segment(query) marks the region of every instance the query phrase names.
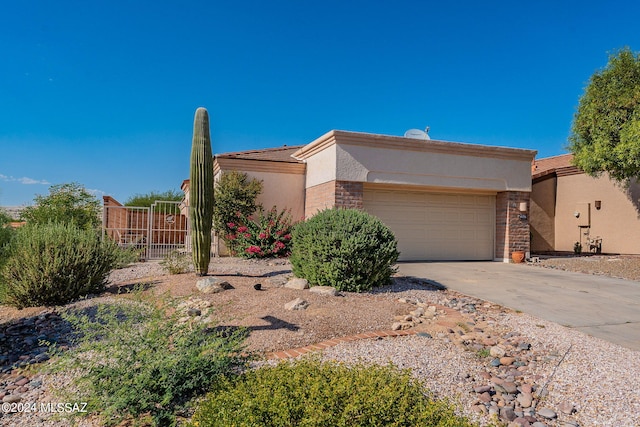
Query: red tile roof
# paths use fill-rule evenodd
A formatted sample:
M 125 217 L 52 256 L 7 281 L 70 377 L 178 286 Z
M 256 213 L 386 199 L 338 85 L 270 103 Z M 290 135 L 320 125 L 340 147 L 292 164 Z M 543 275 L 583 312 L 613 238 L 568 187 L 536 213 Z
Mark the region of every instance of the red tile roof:
M 270 161 L 277 162 L 300 163 L 302 162 L 290 156 L 304 146 L 300 145 L 297 146 L 286 146 L 275 148 L 226 153 L 216 155 L 215 157 L 218 158 L 240 159 L 247 160 Z
M 532 178 L 534 179 L 561 171 L 565 173 L 573 174 L 582 172 L 572 164 L 573 154 L 567 154 L 534 160 L 532 164 Z

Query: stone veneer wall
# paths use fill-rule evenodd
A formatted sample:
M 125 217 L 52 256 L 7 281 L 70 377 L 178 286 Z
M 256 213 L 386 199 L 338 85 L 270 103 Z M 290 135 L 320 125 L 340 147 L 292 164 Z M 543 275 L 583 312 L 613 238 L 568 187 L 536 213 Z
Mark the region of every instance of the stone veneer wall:
M 309 218 L 319 211 L 328 208 L 337 207 L 363 209 L 363 183 L 359 182 L 337 181 L 331 181 L 326 183 L 320 184 L 306 189 L 305 202 L 305 218 Z
M 495 255 L 496 259 L 510 260 L 512 252 L 518 251 L 530 252 L 530 241 L 529 212 L 519 212 L 519 206 L 521 202 L 526 202 L 529 208 L 530 192 L 515 192 L 501 192 L 496 195 L 496 206 Z M 523 214 L 527 216 L 527 220 L 519 218 Z

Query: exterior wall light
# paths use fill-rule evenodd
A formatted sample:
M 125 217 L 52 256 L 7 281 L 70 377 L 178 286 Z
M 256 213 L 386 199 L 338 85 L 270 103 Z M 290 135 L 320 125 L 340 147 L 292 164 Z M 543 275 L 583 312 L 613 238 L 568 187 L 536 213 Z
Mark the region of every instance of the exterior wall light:
M 596 210 L 600 210 L 601 208 L 601 200 L 595 200 L 594 205 L 596 209 Z
M 520 202 L 519 205 L 519 211 L 522 212 L 527 212 L 528 208 L 527 202 Z

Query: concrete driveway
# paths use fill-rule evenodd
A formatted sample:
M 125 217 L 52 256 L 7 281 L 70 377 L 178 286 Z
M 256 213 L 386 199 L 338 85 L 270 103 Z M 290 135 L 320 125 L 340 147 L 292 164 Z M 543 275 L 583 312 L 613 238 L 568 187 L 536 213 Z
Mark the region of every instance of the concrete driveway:
M 640 282 L 534 267 L 521 264 L 512 264 L 496 262 L 399 262 L 399 270 L 402 274 L 431 280 L 453 290 L 533 315 L 569 327 L 634 350 L 640 350 Z

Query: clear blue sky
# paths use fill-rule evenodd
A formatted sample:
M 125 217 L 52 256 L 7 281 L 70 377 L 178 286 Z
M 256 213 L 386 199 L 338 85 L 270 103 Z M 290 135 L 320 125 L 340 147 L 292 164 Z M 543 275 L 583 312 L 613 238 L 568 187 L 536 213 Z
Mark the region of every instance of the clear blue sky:
M 137 1 L 133 0 L 47 1 L 22 0 L 3 3 L 0 13 L 0 206 L 30 204 L 36 194 L 47 194 L 50 185 L 77 181 L 98 195 L 108 194 L 123 202 L 133 194 L 178 189 L 188 173 L 193 115 L 199 105 L 209 109 L 214 153 L 308 143 L 331 129 L 401 135 L 408 129 L 430 126 L 432 139 L 537 149 L 540 158 L 563 153 L 576 105 L 591 74 L 606 65 L 608 53 L 624 46 L 640 51 L 639 1 L 440 1 L 226 1 Z

